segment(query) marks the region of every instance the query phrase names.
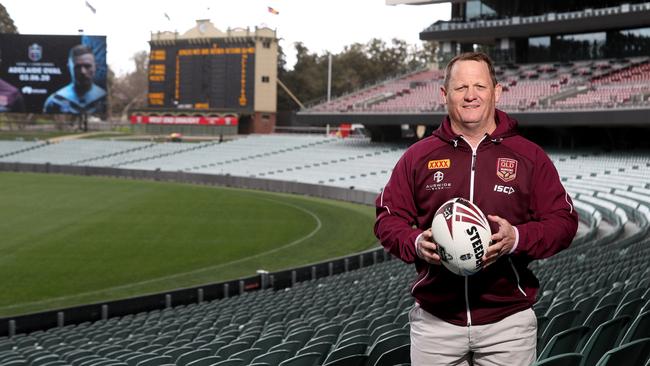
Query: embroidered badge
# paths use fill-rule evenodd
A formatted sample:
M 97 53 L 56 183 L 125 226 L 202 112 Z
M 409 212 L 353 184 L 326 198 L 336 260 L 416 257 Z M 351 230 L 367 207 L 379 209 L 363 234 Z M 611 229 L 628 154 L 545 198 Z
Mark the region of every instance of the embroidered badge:
M 497 163 L 497 169 L 496 174 L 502 181 L 506 182 L 510 182 L 516 178 L 517 168 L 517 160 L 508 158 L 498 158 Z

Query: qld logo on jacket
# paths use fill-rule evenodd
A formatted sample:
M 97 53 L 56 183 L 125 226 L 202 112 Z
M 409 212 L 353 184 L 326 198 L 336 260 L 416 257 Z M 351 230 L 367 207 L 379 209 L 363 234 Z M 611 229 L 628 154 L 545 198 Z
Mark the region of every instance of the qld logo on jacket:
M 518 164 L 517 160 L 508 158 L 498 158 L 497 163 L 497 169 L 496 174 L 502 181 L 506 182 L 510 182 L 516 178 L 517 168 L 517 164 Z

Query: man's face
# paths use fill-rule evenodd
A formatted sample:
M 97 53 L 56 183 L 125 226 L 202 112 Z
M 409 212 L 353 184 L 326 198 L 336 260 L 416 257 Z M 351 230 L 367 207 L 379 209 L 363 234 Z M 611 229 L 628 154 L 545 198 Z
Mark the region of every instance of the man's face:
M 92 54 L 88 53 L 74 57 L 71 64 L 72 72 L 74 79 L 74 84 L 84 88 L 88 88 L 92 85 L 96 69 L 94 57 Z
M 499 99 L 501 94 L 501 85 L 493 86 L 488 67 L 484 62 L 469 60 L 455 62 L 451 70 L 448 88 L 442 87 L 441 90 L 442 96 L 446 103 L 449 116 L 453 124 L 459 125 L 468 128 L 480 128 L 488 124 L 494 120 L 494 111 L 496 103 Z

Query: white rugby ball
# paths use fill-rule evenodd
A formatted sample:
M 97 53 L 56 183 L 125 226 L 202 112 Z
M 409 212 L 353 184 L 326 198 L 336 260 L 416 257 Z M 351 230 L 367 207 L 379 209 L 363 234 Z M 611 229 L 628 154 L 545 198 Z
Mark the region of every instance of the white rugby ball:
M 446 202 L 436 211 L 432 223 L 433 240 L 437 245 L 442 264 L 449 270 L 458 275 L 466 276 L 471 275 L 481 270 L 483 266 L 482 258 L 488 248 L 491 238 L 491 230 L 488 222 L 482 211 L 474 203 L 462 198 L 455 198 Z

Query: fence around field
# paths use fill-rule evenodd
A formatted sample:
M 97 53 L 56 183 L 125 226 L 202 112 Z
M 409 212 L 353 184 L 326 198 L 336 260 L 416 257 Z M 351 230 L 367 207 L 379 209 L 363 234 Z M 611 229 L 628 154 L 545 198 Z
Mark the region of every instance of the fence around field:
M 333 275 L 368 266 L 392 259 L 381 247 L 348 256 L 277 272 L 262 272 L 249 277 L 218 283 L 192 287 L 143 296 L 79 306 L 0 319 L 0 336 L 9 336 L 73 324 L 103 320 L 113 317 L 225 298 L 256 290 L 269 288 L 280 289 L 292 286 L 296 283 Z M 101 167 L 73 166 L 46 164 L 0 163 L 0 171 L 74 175 L 83 176 L 103 176 L 128 179 L 163 181 L 253 189 L 279 193 L 289 193 L 370 205 L 374 204 L 376 193 L 338 187 L 329 187 L 313 184 L 224 175 L 155 171 Z

